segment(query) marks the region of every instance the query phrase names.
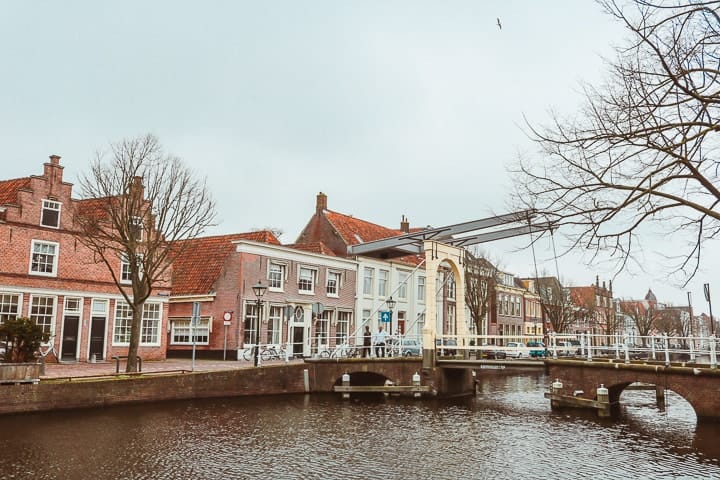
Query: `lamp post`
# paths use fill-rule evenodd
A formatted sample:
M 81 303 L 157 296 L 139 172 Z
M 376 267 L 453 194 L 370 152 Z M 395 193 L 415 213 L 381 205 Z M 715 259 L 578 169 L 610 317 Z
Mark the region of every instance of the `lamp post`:
M 391 296 L 386 300 L 386 304 L 390 312 L 390 330 L 389 334 L 392 334 L 393 330 L 392 328 L 393 324 L 393 309 L 396 305 L 396 301 Z
M 266 291 L 267 287 L 263 285 L 259 280 L 258 283 L 252 287 L 254 293 L 256 297 L 256 325 L 254 353 L 254 366 L 257 367 L 259 366 L 259 349 L 260 327 L 260 323 L 261 319 L 260 314 L 262 303 L 262 299 Z

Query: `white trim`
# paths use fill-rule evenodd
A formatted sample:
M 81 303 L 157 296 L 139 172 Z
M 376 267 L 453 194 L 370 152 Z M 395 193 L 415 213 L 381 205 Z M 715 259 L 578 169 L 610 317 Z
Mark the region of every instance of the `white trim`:
M 30 254 L 28 270 L 28 275 L 36 276 L 53 277 L 57 277 L 58 273 L 59 258 L 60 252 L 60 243 L 58 242 L 51 241 L 39 239 L 32 239 L 30 247 Z M 32 270 L 33 262 L 34 248 L 36 244 L 41 244 L 52 245 L 56 246 L 55 253 L 53 256 L 53 265 L 51 273 L 43 272 L 37 272 Z
M 328 267 L 346 270 L 356 271 L 358 263 L 357 261 L 308 252 L 300 251 L 287 247 L 243 240 L 232 241 L 236 246 L 236 253 L 246 253 L 269 257 L 280 260 L 286 260 L 302 264 L 310 262 L 309 258 L 317 262 L 317 267 Z
M 57 200 L 53 200 L 46 198 L 41 200 L 40 219 L 39 226 L 47 228 L 60 229 L 61 221 L 62 206 L 62 202 Z M 58 205 L 57 212 L 57 225 L 53 226 L 54 225 L 47 225 L 43 224 L 43 216 L 45 209 L 45 202 L 51 202 Z M 56 209 L 47 208 L 50 210 L 54 210 Z

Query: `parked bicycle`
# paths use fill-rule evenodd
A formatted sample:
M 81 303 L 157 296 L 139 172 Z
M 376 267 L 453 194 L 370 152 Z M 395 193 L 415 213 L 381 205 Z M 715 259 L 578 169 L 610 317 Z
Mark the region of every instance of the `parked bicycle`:
M 284 360 L 286 357 L 286 351 L 283 346 L 265 345 L 261 345 L 258 354 L 262 361 L 277 360 Z M 255 350 L 255 346 L 247 348 L 243 351 L 243 360 L 250 361 L 254 359 Z
M 361 349 L 349 344 L 341 344 L 332 349 L 325 349 L 320 352 L 320 358 L 353 358 L 361 356 Z

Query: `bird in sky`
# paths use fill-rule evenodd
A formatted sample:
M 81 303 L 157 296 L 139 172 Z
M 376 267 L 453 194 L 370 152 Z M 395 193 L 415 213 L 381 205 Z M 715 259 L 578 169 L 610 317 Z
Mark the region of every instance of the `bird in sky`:
M 502 25 L 499 18 L 497 18 L 497 26 L 500 28 L 498 29 L 502 29 Z

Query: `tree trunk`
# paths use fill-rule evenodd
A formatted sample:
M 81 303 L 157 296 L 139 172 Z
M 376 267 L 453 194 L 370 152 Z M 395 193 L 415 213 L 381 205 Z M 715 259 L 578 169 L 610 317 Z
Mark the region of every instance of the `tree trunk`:
M 128 355 L 126 367 L 126 373 L 133 373 L 138 371 L 137 357 L 141 333 L 141 327 L 143 304 L 138 305 L 133 305 L 133 312 L 129 345 L 128 348 Z

